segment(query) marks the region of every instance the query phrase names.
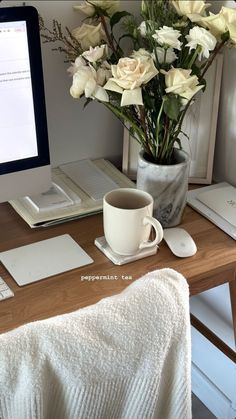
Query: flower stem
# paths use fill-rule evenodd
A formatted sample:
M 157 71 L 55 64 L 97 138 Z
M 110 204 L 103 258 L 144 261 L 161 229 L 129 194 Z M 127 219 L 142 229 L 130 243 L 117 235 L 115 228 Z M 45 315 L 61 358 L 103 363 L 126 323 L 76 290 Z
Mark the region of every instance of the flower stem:
M 156 159 L 158 155 L 159 142 L 159 138 L 160 124 L 160 120 L 164 105 L 165 100 L 164 99 L 163 97 L 162 102 L 158 115 L 157 119 L 156 134 L 156 146 L 155 155 Z
M 145 142 L 145 146 L 146 150 L 149 150 L 149 154 L 153 155 L 152 154 L 152 151 L 150 145 L 148 141 L 147 129 L 146 124 L 145 111 L 144 106 L 140 106 L 138 107 L 140 115 L 140 120 L 142 128 L 144 134 Z
M 165 47 L 164 52 L 164 57 L 163 64 L 165 67 L 167 54 L 167 50 Z
M 200 83 L 208 69 L 212 63 L 214 59 L 224 45 L 225 43 L 225 41 L 222 41 L 217 47 L 214 52 L 211 56 L 209 60 L 208 60 L 204 69 L 199 79 L 199 83 Z
M 218 46 L 210 58 L 207 62 L 205 67 L 200 77 L 199 78 L 199 85 L 202 80 L 205 74 L 212 63 L 214 59 L 222 47 L 224 46 L 225 42 L 226 41 L 222 41 Z M 191 98 L 187 104 L 180 118 L 180 120 L 178 124 L 178 128 L 177 130 L 174 138 L 176 139 L 178 136 L 181 130 L 182 124 L 187 111 L 191 103 L 193 98 Z M 197 51 L 196 49 L 195 53 Z
M 190 99 L 186 105 L 184 110 L 183 111 L 179 121 L 178 126 L 176 133 L 174 137 L 174 142 L 177 139 L 179 134 L 180 134 L 182 125 L 183 123 L 184 118 L 189 107 L 192 101 L 192 99 Z
M 188 69 L 191 69 L 192 67 L 192 66 L 196 60 L 198 55 L 199 54 L 201 50 L 201 46 L 198 45 L 188 65 Z
M 105 32 L 107 39 L 109 47 L 110 47 L 114 54 L 116 58 L 116 59 L 120 59 L 119 58 L 115 47 L 111 36 L 108 29 L 104 15 L 100 14 L 100 16 L 101 22 Z
M 145 136 L 143 132 L 133 121 L 133 119 L 126 114 L 125 114 L 119 109 L 113 105 L 109 103 L 105 103 L 104 101 L 104 105 L 110 110 L 120 119 L 123 121 L 128 121 L 132 129 L 136 132 L 138 136 L 137 140 L 140 144 L 146 151 L 145 142 Z
M 169 127 L 170 121 L 168 117 L 166 116 L 165 120 L 164 131 L 164 136 L 162 141 L 158 158 L 159 162 L 162 163 L 164 159 L 165 161 L 165 156 L 169 146 L 169 140 L 170 134 Z

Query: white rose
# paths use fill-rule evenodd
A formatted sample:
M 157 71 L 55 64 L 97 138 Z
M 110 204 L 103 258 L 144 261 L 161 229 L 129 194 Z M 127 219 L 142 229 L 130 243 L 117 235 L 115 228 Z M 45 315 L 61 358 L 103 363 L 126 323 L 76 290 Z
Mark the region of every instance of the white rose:
M 201 46 L 201 50 L 198 56 L 199 60 L 201 60 L 202 56 L 202 54 L 205 58 L 209 58 L 209 51 L 213 51 L 215 47 L 217 42 L 216 38 L 207 30 L 206 29 L 195 26 L 190 30 L 188 35 L 186 35 L 186 38 L 188 42 L 189 43 L 185 45 L 191 49 L 189 50 L 195 49 L 199 46 Z
M 226 24 L 228 31 L 229 29 L 230 39 L 233 43 L 234 44 L 236 44 L 236 9 L 228 8 L 223 6 L 221 9 L 220 14 L 224 17 Z
M 102 86 L 112 77 L 111 68 L 110 64 L 106 61 L 104 61 L 101 65 L 97 71 L 97 81 L 100 86 Z
M 132 55 L 131 53 L 131 58 L 139 59 L 138 58 L 141 60 L 151 60 L 149 59 L 153 57 L 152 56 L 150 52 L 143 48 L 138 49 L 140 50 L 134 51 L 133 51 Z
M 236 8 L 232 8 L 224 7 L 224 5 L 221 9 L 220 14 L 223 15 L 226 22 L 226 24 L 236 24 Z
M 146 21 L 142 21 L 138 28 L 138 30 L 139 30 L 142 37 L 145 37 L 147 32 L 147 28 Z
M 146 21 L 142 21 L 138 28 L 138 29 L 142 37 L 145 37 L 147 34 L 148 30 L 152 30 L 153 26 L 154 26 L 152 21 L 150 20 Z
M 147 83 L 154 77 L 158 74 L 158 70 L 156 68 L 152 59 L 146 60 L 142 60 L 138 58 L 137 59 L 129 58 L 121 58 L 117 65 L 112 65 L 111 69 L 113 77 L 112 79 L 117 85 L 123 89 L 134 89 L 142 85 Z
M 227 28 L 225 20 L 223 15 L 219 13 L 220 14 L 216 14 L 210 13 L 209 16 L 200 18 L 198 22 L 210 30 L 210 31 L 216 38 L 220 38 L 220 37 L 223 33 L 227 32 Z
M 69 74 L 73 76 L 79 68 L 79 67 L 84 66 L 86 65 L 86 61 L 81 57 L 83 56 L 79 56 L 79 58 L 78 56 L 73 64 L 72 62 L 72 64 L 67 70 Z
M 108 102 L 109 100 L 108 95 L 104 88 L 98 85 L 97 74 L 95 70 L 92 66 L 80 66 L 77 71 L 73 76 L 73 81 L 72 85 L 70 89 L 70 93 L 74 98 L 78 99 L 84 94 L 88 98 L 95 98 L 102 101 Z
M 94 15 L 95 10 L 92 4 L 91 4 L 86 1 L 84 1 L 84 2 L 78 5 L 73 7 L 74 10 L 79 10 L 77 11 L 81 12 L 90 17 Z
M 113 77 L 109 79 L 104 88 L 108 90 L 114 91 L 122 94 L 121 106 L 125 106 L 133 104 L 143 105 L 141 86 L 147 83 L 154 77 L 158 74 L 158 71 L 154 64 L 153 60 L 151 58 L 148 60 L 142 60 L 139 58 L 136 59 L 132 58 L 121 58 L 117 65 L 112 65 L 111 68 Z
M 223 6 L 218 14 L 214 14 L 210 13 L 210 15 L 206 17 L 199 18 L 199 23 L 208 28 L 211 32 L 216 38 L 220 38 L 221 35 L 229 31 L 230 40 L 231 40 L 233 44 L 236 44 L 236 9 L 228 8 Z
M 236 44 L 236 26 L 231 24 L 228 24 L 228 28 L 230 36 L 230 39 L 234 47 Z
M 183 98 L 182 103 L 185 105 L 198 91 L 204 87 L 204 86 L 198 84 L 198 79 L 196 75 L 191 75 L 191 68 L 190 70 L 178 68 L 171 68 L 168 72 L 161 70 L 162 73 L 165 74 L 165 83 L 168 88 L 165 89 L 166 93 L 172 93 L 180 96 Z
M 206 4 L 205 1 L 199 0 L 173 0 L 171 1 L 177 13 L 181 16 L 187 16 L 191 14 L 196 14 L 203 15 L 205 11 L 206 8 L 210 6 L 210 4 Z
M 120 0 L 89 0 L 91 4 L 92 4 L 104 10 L 111 16 L 118 11 L 119 11 L 120 7 Z
M 154 35 L 152 35 L 153 38 L 161 45 L 162 45 L 174 48 L 180 50 L 182 43 L 177 39 L 181 36 L 181 32 L 172 28 L 173 27 L 170 27 L 164 26 L 158 30 L 156 30 Z
M 94 63 L 98 61 L 107 57 L 108 51 L 108 46 L 105 44 L 104 44 L 100 46 L 96 46 L 95 48 L 91 47 L 90 48 L 88 51 L 83 52 L 82 56 L 88 61 L 92 63 Z
M 73 82 L 71 87 L 70 90 L 71 95 L 75 98 L 79 98 L 85 93 L 85 89 L 87 93 L 89 88 L 93 90 L 94 90 L 95 86 L 96 86 L 95 75 L 94 73 L 96 73 L 94 69 L 88 66 L 81 66 L 73 76 Z
M 90 0 L 84 2 L 77 6 L 74 6 L 74 9 L 82 12 L 88 16 L 93 16 L 95 12 L 95 10 L 94 6 L 96 6 L 103 10 L 107 12 L 109 16 L 111 16 L 116 12 L 119 10 L 120 5 L 120 1 L 118 0 Z
M 105 33 L 102 27 L 102 23 L 98 23 L 100 24 L 96 25 L 82 24 L 80 27 L 76 28 L 72 31 L 72 35 L 77 39 L 80 44 L 82 49 L 86 52 L 90 47 L 90 46 L 94 47 L 100 44 L 102 40 L 106 39 Z
M 156 54 L 159 63 L 162 64 L 164 63 L 164 59 L 166 64 L 170 64 L 176 60 L 177 58 L 177 56 L 174 51 L 173 48 L 168 48 L 166 51 L 165 49 L 160 47 L 156 47 L 155 52 L 153 52 L 152 57 L 155 62 L 156 58 Z
M 222 34 L 229 31 L 230 40 L 231 40 L 233 44 L 236 44 L 236 9 L 232 9 L 228 7 L 223 6 L 218 14 L 214 15 L 213 13 L 210 13 L 209 16 L 205 17 L 198 16 L 198 20 L 196 16 L 194 20 L 201 25 L 209 29 L 214 36 L 219 39 Z

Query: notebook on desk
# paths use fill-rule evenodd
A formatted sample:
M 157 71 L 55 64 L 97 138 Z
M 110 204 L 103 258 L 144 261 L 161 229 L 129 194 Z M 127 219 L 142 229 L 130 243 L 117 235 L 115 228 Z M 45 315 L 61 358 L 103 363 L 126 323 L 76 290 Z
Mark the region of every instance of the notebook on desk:
M 209 191 L 203 192 L 198 195 L 198 200 L 199 200 L 235 227 L 236 227 L 236 188 L 230 185 L 228 186 L 221 187 Z
M 103 202 L 102 199 L 94 199 L 97 190 L 94 191 L 94 196 L 92 197 L 85 191 L 83 182 L 79 185 L 69 177 L 69 172 L 73 171 L 76 162 L 72 162 L 52 169 L 52 179 L 54 183 L 64 190 L 69 198 L 73 200 L 74 204 L 66 206 L 52 206 L 43 211 L 37 211 L 34 205 L 30 204 L 29 199 L 25 197 L 10 202 L 10 203 L 18 214 L 29 224 L 31 228 L 48 226 L 71 220 L 93 214 L 98 213 L 102 211 Z M 103 159 L 92 160 L 96 166 L 104 175 L 104 179 L 107 178 L 110 180 L 110 187 L 114 189 L 118 187 L 136 187 L 134 183 L 126 176 L 122 173 L 112 164 L 108 161 Z M 104 188 L 103 193 L 107 192 Z M 97 196 L 96 197 L 101 198 L 101 196 Z
M 189 191 L 187 197 L 187 203 L 193 208 L 208 219 L 225 232 L 235 240 L 236 240 L 236 220 L 235 216 L 236 212 L 236 205 L 235 194 L 236 188 L 226 182 L 222 182 L 217 184 L 216 184 Z

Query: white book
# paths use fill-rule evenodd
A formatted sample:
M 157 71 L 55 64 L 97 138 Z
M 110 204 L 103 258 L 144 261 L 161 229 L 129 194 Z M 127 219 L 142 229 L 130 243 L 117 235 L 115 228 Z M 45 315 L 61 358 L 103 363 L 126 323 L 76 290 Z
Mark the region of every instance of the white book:
M 197 199 L 199 200 L 227 221 L 235 227 L 236 227 L 236 188 L 230 185 L 231 186 L 222 187 L 201 193 L 198 195 Z
M 67 207 L 71 205 L 74 205 L 74 202 L 60 186 L 53 182 L 51 187 L 48 191 L 35 195 L 30 196 L 26 196 L 25 198 L 32 207 L 32 209 L 36 211 L 37 212 L 44 212 L 50 210 L 48 209 L 53 209 L 55 210 L 59 208 Z
M 235 213 L 232 210 L 228 211 L 228 205 L 233 206 L 233 210 L 235 210 L 234 202 L 235 192 L 235 188 L 227 182 L 222 182 L 217 184 L 216 184 L 189 191 L 187 197 L 187 203 L 193 208 L 208 219 L 225 232 L 235 240 L 236 238 Z M 227 200 L 232 203 L 227 203 Z

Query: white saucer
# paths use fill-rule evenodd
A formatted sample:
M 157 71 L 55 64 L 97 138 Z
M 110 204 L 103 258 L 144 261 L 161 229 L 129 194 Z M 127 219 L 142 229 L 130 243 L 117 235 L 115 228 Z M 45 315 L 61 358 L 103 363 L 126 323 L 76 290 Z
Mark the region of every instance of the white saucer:
M 149 256 L 154 255 L 157 253 L 158 246 L 155 246 L 151 248 L 147 248 L 140 250 L 137 254 L 133 255 L 119 255 L 112 251 L 110 247 L 107 243 L 104 236 L 103 236 L 96 239 L 95 239 L 94 243 L 98 248 L 100 250 L 104 253 L 107 258 L 117 265 L 121 265 L 135 261 Z

